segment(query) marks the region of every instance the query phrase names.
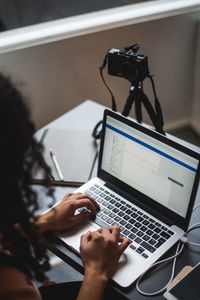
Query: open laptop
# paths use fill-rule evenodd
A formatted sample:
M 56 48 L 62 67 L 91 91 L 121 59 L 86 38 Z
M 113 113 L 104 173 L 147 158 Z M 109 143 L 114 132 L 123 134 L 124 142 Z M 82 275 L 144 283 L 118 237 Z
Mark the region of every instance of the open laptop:
M 188 226 L 198 187 L 200 168 L 200 154 L 164 136 L 137 123 L 132 120 L 110 110 L 106 109 L 104 113 L 102 135 L 100 147 L 97 177 L 92 179 L 76 190 L 87 194 L 96 199 L 101 208 L 95 219 L 89 221 L 82 225 L 58 235 L 61 239 L 73 249 L 79 253 L 80 236 L 89 230 L 93 231 L 101 227 L 115 225 L 120 226 L 122 235 L 126 236 L 131 242 L 120 259 L 118 267 L 112 278 L 119 286 L 126 287 L 131 284 L 183 236 Z

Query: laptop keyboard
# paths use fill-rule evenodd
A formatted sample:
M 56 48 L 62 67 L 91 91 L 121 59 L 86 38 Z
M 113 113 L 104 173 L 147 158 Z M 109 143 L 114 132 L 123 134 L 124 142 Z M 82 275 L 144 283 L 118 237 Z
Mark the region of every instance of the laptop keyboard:
M 165 226 L 160 223 L 152 218 L 148 216 L 138 208 L 136 208 L 132 205 L 126 202 L 118 196 L 115 195 L 104 187 L 103 187 L 96 184 L 84 192 L 95 199 L 100 206 L 100 211 L 97 212 L 96 216 L 93 221 L 97 224 L 102 227 L 115 226 L 119 226 L 120 228 L 121 235 L 127 237 L 131 243 L 129 247 L 146 259 L 153 253 L 171 237 L 174 233 Z M 78 211 L 82 211 L 86 208 L 82 208 Z

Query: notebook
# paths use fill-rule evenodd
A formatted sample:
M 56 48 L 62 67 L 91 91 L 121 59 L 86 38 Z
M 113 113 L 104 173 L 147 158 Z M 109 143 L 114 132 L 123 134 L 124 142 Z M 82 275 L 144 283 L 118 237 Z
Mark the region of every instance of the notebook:
M 94 163 L 97 155 L 97 145 L 90 131 L 86 130 L 58 129 L 60 128 L 47 128 L 43 133 L 42 137 L 40 141 L 44 147 L 44 151 L 43 155 L 46 162 L 51 169 L 52 184 L 66 185 L 70 185 L 79 186 L 89 180 L 92 172 Z M 38 184 L 44 180 L 44 175 L 42 170 L 37 170 L 33 169 L 33 181 Z M 59 174 L 53 159 L 50 154 L 50 150 L 55 153 L 57 162 L 64 180 L 60 180 Z
M 77 227 L 57 234 L 60 239 L 79 254 L 80 236 L 88 231 L 92 231 L 104 226 L 118 225 L 121 229 L 121 234 L 127 237 L 132 242 L 121 257 L 116 271 L 112 278 L 117 284 L 123 287 L 128 287 L 183 236 L 189 224 L 193 206 L 198 188 L 200 167 L 200 154 L 132 120 L 110 110 L 106 109 L 104 113 L 102 134 L 99 157 L 97 177 L 93 178 L 75 191 L 87 194 L 96 199 L 101 208 L 96 217 Z

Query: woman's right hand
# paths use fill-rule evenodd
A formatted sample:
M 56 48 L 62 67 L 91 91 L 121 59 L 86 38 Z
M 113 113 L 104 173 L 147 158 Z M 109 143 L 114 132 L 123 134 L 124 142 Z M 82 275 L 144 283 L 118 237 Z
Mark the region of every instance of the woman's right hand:
M 128 239 L 124 237 L 120 237 L 120 228 L 115 226 L 108 228 L 101 228 L 96 231 L 87 233 L 81 237 L 80 252 L 85 269 L 85 275 L 89 274 L 95 276 L 99 276 L 103 278 L 107 281 L 111 277 L 113 272 L 117 266 L 118 260 L 119 262 L 120 257 L 130 243 Z

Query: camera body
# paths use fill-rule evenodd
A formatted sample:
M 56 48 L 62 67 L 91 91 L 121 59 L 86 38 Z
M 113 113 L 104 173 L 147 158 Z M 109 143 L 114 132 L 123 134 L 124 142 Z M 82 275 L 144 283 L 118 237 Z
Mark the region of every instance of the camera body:
M 123 77 L 124 78 L 128 80 L 132 83 L 137 83 L 141 82 L 147 77 L 149 73 L 148 64 L 148 58 L 146 54 L 140 53 L 138 52 L 139 46 L 136 44 L 132 45 L 134 46 L 125 47 L 125 51 L 121 51 L 117 49 L 110 49 L 108 52 L 108 74 L 115 76 Z

